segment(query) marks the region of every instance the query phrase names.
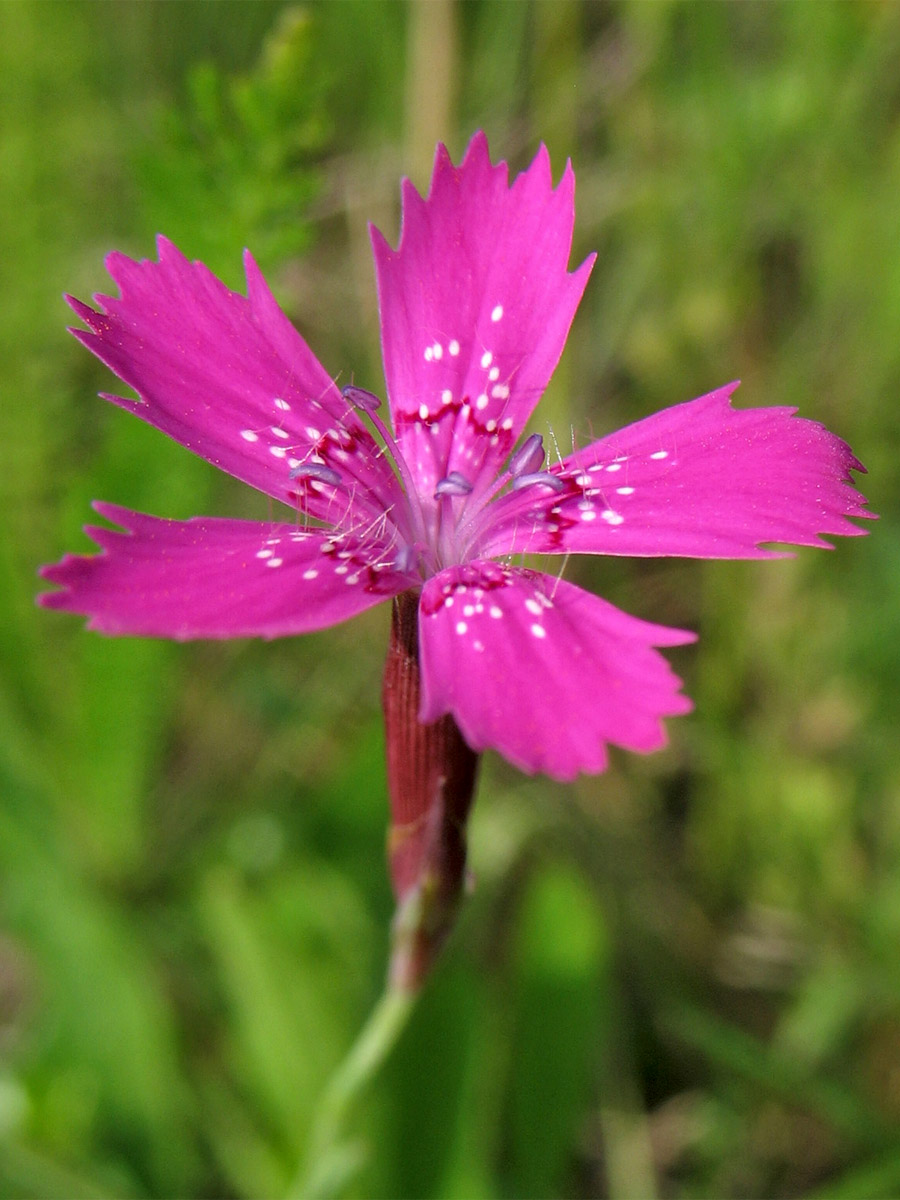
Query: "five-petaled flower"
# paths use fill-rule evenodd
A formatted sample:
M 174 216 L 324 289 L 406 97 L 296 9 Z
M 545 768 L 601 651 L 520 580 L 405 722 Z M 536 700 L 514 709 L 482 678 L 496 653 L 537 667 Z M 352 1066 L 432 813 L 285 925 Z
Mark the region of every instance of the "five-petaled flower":
M 574 176 L 569 165 L 555 189 L 545 148 L 510 187 L 505 164 L 491 165 L 485 136 L 477 134 L 459 167 L 440 146 L 428 198 L 404 182 L 402 234 L 396 251 L 373 229 L 390 423 L 381 420 L 375 395 L 355 386 L 339 388 L 278 307 L 250 255 L 246 255 L 247 297 L 235 293 L 160 238 L 158 263 L 112 254 L 106 262 L 122 297 L 70 303 L 88 327 L 75 335 L 139 394 L 137 399 L 106 397 L 292 510 L 282 520 L 162 519 L 99 502 L 96 510 L 121 529 L 91 528 L 100 555 L 68 556 L 42 574 L 63 589 L 41 597 L 46 606 L 83 613 L 100 632 L 188 639 L 291 635 L 330 626 L 390 597 L 417 595 L 422 724 L 450 714 L 473 751 L 494 748 L 519 767 L 564 779 L 605 768 L 608 743 L 646 753 L 664 744 L 661 718 L 688 710 L 678 679 L 655 648 L 689 642 L 693 634 L 636 619 L 562 579 L 508 564 L 525 553 L 754 558 L 774 556 L 771 543 L 828 546 L 821 536 L 863 533 L 846 518 L 868 516 L 849 476 L 861 467 L 844 441 L 786 407 L 733 410 L 729 400 L 735 384 L 651 416 L 547 464 L 541 436 L 522 434 L 559 358 L 594 259 L 568 272 L 574 217 Z

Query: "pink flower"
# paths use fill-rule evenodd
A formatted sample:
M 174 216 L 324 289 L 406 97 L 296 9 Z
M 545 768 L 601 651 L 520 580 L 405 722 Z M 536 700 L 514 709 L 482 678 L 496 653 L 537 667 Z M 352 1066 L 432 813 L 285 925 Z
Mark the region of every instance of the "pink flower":
M 554 190 L 546 149 L 509 187 L 506 164 L 491 165 L 485 136 L 477 133 L 458 168 L 440 146 L 427 200 L 404 182 L 402 235 L 397 251 L 372 230 L 392 431 L 378 416 L 376 396 L 354 386 L 341 391 L 279 309 L 252 258 L 246 254 L 247 298 L 231 291 L 161 238 L 158 263 L 111 254 L 106 262 L 122 298 L 96 297 L 97 308 L 69 300 L 88 328 L 75 335 L 141 397 L 106 397 L 292 510 L 281 521 L 166 520 L 98 502 L 95 509 L 121 529 L 91 528 L 100 555 L 68 556 L 42 574 L 63 589 L 40 597 L 45 606 L 88 614 L 89 627 L 103 632 L 177 638 L 276 637 L 321 629 L 414 588 L 417 598 L 422 724 L 450 714 L 472 750 L 496 749 L 520 768 L 564 779 L 606 767 L 608 743 L 647 753 L 665 744 L 662 718 L 689 710 L 678 679 L 655 648 L 692 641 L 694 634 L 637 620 L 567 581 L 507 564 L 518 553 L 760 558 L 778 555 L 767 543 L 827 546 L 821 535 L 860 535 L 847 518 L 868 516 L 848 473 L 863 469 L 844 442 L 791 408 L 732 409 L 734 384 L 644 419 L 548 465 L 539 434 L 519 440 L 559 358 L 594 259 L 567 271 L 574 219 L 574 178 L 570 165 Z

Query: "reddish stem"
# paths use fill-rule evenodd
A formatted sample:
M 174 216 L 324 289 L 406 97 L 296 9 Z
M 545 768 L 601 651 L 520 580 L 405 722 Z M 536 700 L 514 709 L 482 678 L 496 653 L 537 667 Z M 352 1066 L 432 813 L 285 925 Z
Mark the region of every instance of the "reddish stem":
M 409 591 L 394 599 L 391 636 L 384 677 L 383 696 L 386 737 L 387 776 L 391 810 L 388 850 L 389 869 L 397 903 L 391 973 L 393 984 L 415 990 L 423 981 L 453 925 L 464 882 L 466 855 L 466 823 L 474 791 L 479 756 L 466 744 L 451 715 L 425 726 L 419 722 L 420 674 L 418 651 L 418 591 Z

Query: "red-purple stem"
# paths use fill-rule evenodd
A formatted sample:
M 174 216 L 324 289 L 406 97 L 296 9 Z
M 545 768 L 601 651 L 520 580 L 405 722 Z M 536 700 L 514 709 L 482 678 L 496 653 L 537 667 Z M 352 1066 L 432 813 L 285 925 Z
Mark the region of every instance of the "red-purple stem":
M 391 824 L 388 837 L 388 858 L 390 874 L 397 901 L 391 969 L 391 984 L 414 991 L 421 985 L 453 925 L 465 879 L 466 849 L 466 824 L 474 791 L 479 756 L 466 744 L 452 717 L 448 715 L 429 725 L 419 723 L 420 673 L 418 650 L 418 591 L 409 591 L 394 599 L 391 635 L 383 683 L 388 788 L 391 808 Z

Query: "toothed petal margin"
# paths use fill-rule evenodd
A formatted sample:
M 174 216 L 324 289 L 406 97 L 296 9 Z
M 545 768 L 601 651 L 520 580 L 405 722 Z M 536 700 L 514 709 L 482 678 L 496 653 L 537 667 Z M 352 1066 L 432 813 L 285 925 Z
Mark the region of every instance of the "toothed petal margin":
M 170 241 L 158 238 L 158 260 L 135 261 L 120 253 L 109 254 L 105 264 L 121 292 L 120 298 L 96 296 L 97 310 L 69 296 L 68 303 L 89 328 L 71 332 L 141 397 L 137 400 L 104 393 L 104 398 L 140 417 L 215 465 L 274 498 L 293 506 L 299 499 L 311 515 L 333 520 L 335 502 L 300 493 L 291 480 L 291 470 L 315 456 L 347 480 L 342 506 L 371 511 L 370 498 L 383 509 L 397 499 L 396 482 L 369 431 L 344 400 L 321 364 L 278 306 L 249 252 L 245 256 L 248 297 L 229 290 L 201 263 L 189 261 Z
M 578 552 L 638 556 L 676 555 L 705 558 L 763 558 L 784 556 L 786 552 L 765 547 L 771 543 L 831 548 L 822 535 L 857 536 L 866 533 L 847 518 L 872 518 L 864 498 L 852 485 L 850 471 L 864 470 L 847 445 L 818 422 L 798 417 L 792 407 L 734 409 L 729 402 L 737 383 L 645 418 L 578 451 L 552 471 L 566 489 L 554 494 L 535 488 L 505 495 L 492 509 L 479 542 L 479 554 Z
M 477 751 L 492 747 L 525 772 L 543 772 L 563 782 L 582 772 L 600 772 L 607 766 L 607 743 L 644 753 L 661 748 L 667 740 L 660 718 L 689 712 L 692 703 L 679 693 L 680 681 L 654 646 L 671 646 L 694 641 L 694 634 L 641 621 L 573 585 L 532 571 L 509 569 L 490 562 L 477 562 L 443 571 L 425 584 L 420 603 L 419 636 L 423 685 L 421 720 L 427 723 L 450 711 L 470 746 Z
M 548 153 L 543 145 L 530 167 L 509 186 L 506 163 L 492 166 L 484 134 L 474 136 L 460 166 L 454 166 L 445 147 L 438 146 L 429 195 L 424 200 L 408 180 L 404 182 L 401 238 L 396 252 L 376 229 L 372 230 L 381 315 L 382 343 L 391 410 L 401 445 L 418 472 L 416 480 L 423 494 L 430 494 L 438 480 L 456 470 L 472 481 L 493 472 L 512 448 L 557 364 L 592 265 L 593 256 L 570 274 L 568 268 L 574 221 L 574 175 L 569 163 L 557 188 L 553 187 Z
M 179 640 L 257 636 L 268 638 L 304 633 L 337 624 L 408 588 L 414 580 L 392 568 L 390 550 L 347 536 L 333 536 L 321 530 L 302 530 L 290 525 L 210 518 L 175 521 L 133 512 L 112 504 L 96 503 L 95 510 L 121 528 L 90 527 L 86 530 L 103 552 L 92 556 L 66 555 L 59 563 L 42 568 L 41 576 L 63 589 L 38 597 L 43 606 L 87 615 L 89 628 L 108 634 L 165 637 Z

